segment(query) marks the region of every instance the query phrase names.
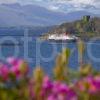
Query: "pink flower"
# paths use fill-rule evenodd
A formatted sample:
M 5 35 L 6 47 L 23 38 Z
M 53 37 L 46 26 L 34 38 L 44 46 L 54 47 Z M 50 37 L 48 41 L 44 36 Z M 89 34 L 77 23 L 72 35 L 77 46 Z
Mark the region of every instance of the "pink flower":
M 92 80 L 90 90 L 92 90 L 94 92 L 100 92 L 100 77 L 96 78 L 98 77 L 95 78 Z
M 26 75 L 28 74 L 29 69 L 28 65 L 25 61 L 20 59 L 21 60 L 19 60 L 17 65 L 21 73 L 21 74 Z
M 89 93 L 94 93 L 92 94 L 97 93 L 97 89 L 95 85 L 94 84 L 90 84 L 89 91 L 88 89 Z
M 58 100 L 56 96 L 52 95 L 48 96 L 47 100 Z
M 28 65 L 25 63 L 26 62 L 20 59 L 18 60 L 11 58 L 8 59 L 8 60 L 10 64 L 12 64 L 11 70 L 10 71 L 16 75 L 18 77 L 22 75 L 27 75 L 28 71 Z
M 61 85 L 57 88 L 59 88 L 59 92 L 63 93 L 67 93 L 69 91 L 69 87 L 65 84 L 64 83 L 60 84 Z
M 65 96 L 61 94 L 60 95 L 59 93 L 58 98 L 57 100 L 66 100 L 66 96 Z
M 43 79 L 43 86 L 42 84 L 43 89 L 47 89 L 51 90 L 53 85 L 51 81 L 48 76 L 45 76 Z
M 100 91 L 100 75 L 99 77 L 95 77 L 95 78 L 94 81 L 95 79 L 94 83 L 98 90 Z
M 9 57 L 8 59 L 7 57 L 7 62 L 13 66 L 16 66 L 18 64 L 18 60 L 13 57 Z
M 9 70 L 7 66 L 4 65 L 0 67 L 0 74 L 4 80 L 7 80 L 8 78 Z
M 16 64 L 16 66 L 11 67 L 10 72 L 14 74 L 15 74 L 16 77 L 19 77 L 21 73 L 20 72 L 19 68 Z
M 57 81 L 56 80 L 53 84 L 53 87 L 52 92 L 55 94 L 59 93 L 59 87 L 61 83 Z
M 94 94 L 100 91 L 100 79 L 98 77 L 98 79 L 92 76 L 89 76 L 87 77 L 82 80 L 78 82 L 78 88 L 82 91 L 88 90 L 86 91 L 91 94 L 92 92 Z
M 52 91 L 54 92 L 52 93 L 67 93 L 69 90 L 69 88 L 66 84 L 58 82 L 54 82 Z
M 78 97 L 74 90 L 70 89 L 67 93 L 67 97 L 66 100 L 78 100 Z
M 81 81 L 80 80 L 77 84 L 78 89 L 81 91 L 85 91 L 85 87 L 83 82 Z

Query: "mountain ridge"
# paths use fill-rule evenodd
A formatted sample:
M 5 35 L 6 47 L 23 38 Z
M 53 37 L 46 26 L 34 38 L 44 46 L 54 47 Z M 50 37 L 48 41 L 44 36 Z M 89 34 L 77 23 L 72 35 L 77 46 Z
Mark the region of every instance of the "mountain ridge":
M 15 4 L 0 4 L 0 26 L 45 26 L 60 25 L 62 23 L 67 21 L 68 22 L 73 21 L 79 19 L 84 15 L 87 15 L 88 14 L 92 16 L 100 16 L 100 15 L 96 15 L 88 12 L 82 11 L 72 12 L 67 14 L 67 13 L 58 12 L 54 12 L 47 9 L 46 8 L 35 5 L 27 4 L 29 5 L 21 5 L 17 3 Z

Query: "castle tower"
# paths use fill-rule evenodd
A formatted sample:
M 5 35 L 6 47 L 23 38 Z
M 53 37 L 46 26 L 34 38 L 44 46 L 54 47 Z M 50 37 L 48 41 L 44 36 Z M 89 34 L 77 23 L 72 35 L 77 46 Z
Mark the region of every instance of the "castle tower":
M 88 15 L 84 16 L 83 17 L 83 21 L 85 22 L 89 22 L 90 20 L 90 16 Z

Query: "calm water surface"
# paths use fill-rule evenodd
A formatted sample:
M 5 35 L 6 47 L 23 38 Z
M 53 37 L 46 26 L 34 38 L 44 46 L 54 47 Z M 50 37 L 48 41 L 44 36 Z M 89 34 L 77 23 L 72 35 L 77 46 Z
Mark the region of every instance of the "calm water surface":
M 77 44 L 73 42 L 74 43 L 62 43 L 46 41 L 42 41 L 38 40 L 38 36 L 34 34 L 35 35 L 29 35 L 29 37 L 33 40 L 28 43 L 28 51 L 27 51 L 27 47 L 25 47 L 23 40 L 22 41 L 23 35 L 13 35 L 13 33 L 10 34 L 0 34 L 0 60 L 6 61 L 5 60 L 6 58 L 12 56 L 17 56 L 15 57 L 26 59 L 28 62 L 31 68 L 35 68 L 37 66 L 41 66 L 47 73 L 51 73 L 55 63 L 55 59 L 58 53 L 60 53 L 62 49 L 63 48 L 67 47 L 71 49 L 72 52 L 69 63 L 69 66 L 74 69 L 77 69 L 79 64 L 78 63 L 78 59 Z M 87 48 L 86 49 L 85 55 L 84 58 L 85 62 L 88 62 L 92 64 L 95 69 L 100 70 L 100 41 L 97 41 L 93 42 L 85 42 Z M 9 36 L 18 42 L 15 47 L 12 41 L 7 40 L 7 35 Z M 15 55 L 16 48 L 17 46 L 17 54 Z M 28 57 L 29 59 L 26 58 Z M 27 54 L 25 53 L 27 52 Z

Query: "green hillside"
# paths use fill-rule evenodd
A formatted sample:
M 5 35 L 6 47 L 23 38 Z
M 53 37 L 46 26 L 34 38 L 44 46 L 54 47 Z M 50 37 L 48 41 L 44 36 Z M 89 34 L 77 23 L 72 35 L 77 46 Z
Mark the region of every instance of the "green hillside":
M 87 36 L 87 38 L 97 36 L 99 35 L 100 37 L 100 18 L 94 17 L 95 18 L 91 18 L 90 16 L 82 16 L 84 17 L 80 20 L 79 20 L 72 22 L 68 23 L 64 23 L 60 25 L 48 32 L 48 34 L 61 34 L 65 32 L 68 32 L 69 34 L 73 34 L 82 38 L 86 38 Z

